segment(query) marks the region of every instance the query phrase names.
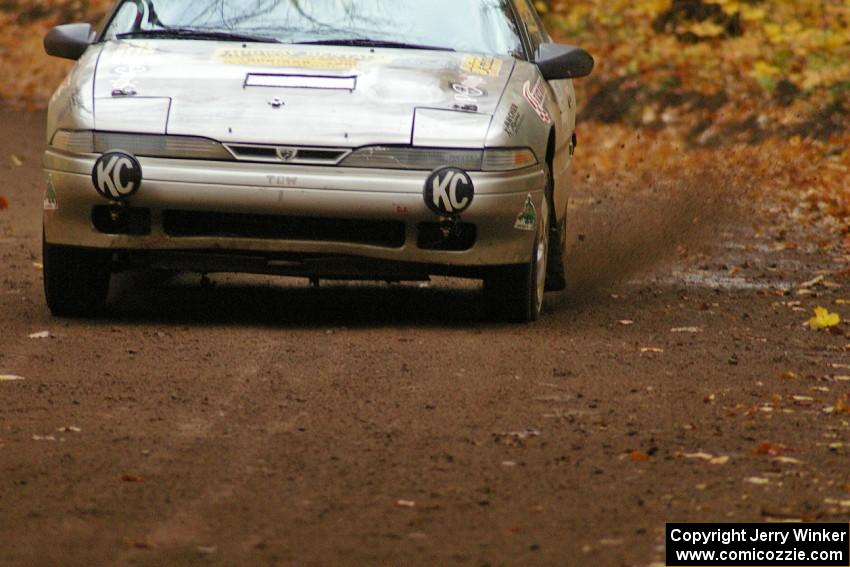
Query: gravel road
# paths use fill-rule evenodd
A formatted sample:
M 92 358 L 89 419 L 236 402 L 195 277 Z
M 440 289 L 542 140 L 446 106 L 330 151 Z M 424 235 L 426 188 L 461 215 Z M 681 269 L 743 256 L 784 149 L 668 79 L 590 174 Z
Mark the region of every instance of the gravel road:
M 477 287 L 440 279 L 429 285 L 335 284 L 313 289 L 298 280 L 213 275 L 210 287 L 191 274 L 168 279 L 134 274 L 117 277 L 110 316 L 99 320 L 52 319 L 42 298 L 40 263 L 41 158 L 44 115 L 0 111 L 0 192 L 11 206 L 0 213 L 0 374 L 24 378 L 0 382 L 0 566 L 180 565 L 584 565 L 646 567 L 662 562 L 665 521 L 850 520 L 850 415 L 834 409 L 850 391 L 850 337 L 804 327 L 818 304 L 850 317 L 848 279 L 835 275 L 849 260 L 836 252 L 779 246 L 769 227 L 760 234 L 738 214 L 708 215 L 702 231 L 683 230 L 704 203 L 694 194 L 682 201 L 664 195 L 643 202 L 583 181 L 574 201 L 570 293 L 556 298 L 539 325 L 497 325 L 481 320 Z M 50 338 L 28 338 L 46 330 Z

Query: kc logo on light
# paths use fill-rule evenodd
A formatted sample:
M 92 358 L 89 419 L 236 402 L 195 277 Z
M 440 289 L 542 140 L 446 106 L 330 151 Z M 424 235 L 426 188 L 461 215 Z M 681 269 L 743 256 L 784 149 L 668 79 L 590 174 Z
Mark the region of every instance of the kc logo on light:
M 468 173 L 457 168 L 447 167 L 435 171 L 427 179 L 424 190 L 424 199 L 427 206 L 435 213 L 441 215 L 451 215 L 458 214 L 468 209 L 474 198 L 474 185 Z
M 92 174 L 92 180 L 95 188 L 99 194 L 108 199 L 118 201 L 127 199 L 139 190 L 142 180 L 142 172 L 141 165 L 135 157 L 122 152 L 109 152 L 100 157 L 95 164 Z

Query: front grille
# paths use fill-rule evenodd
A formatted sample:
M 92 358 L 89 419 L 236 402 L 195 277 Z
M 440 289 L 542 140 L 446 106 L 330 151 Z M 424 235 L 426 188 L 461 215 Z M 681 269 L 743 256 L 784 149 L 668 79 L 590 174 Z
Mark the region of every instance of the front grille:
M 352 150 L 341 148 L 294 147 L 241 144 L 225 144 L 226 148 L 230 151 L 237 160 L 273 163 L 283 163 L 299 165 L 337 165 L 350 154 Z
M 168 210 L 163 212 L 163 228 L 166 234 L 173 237 L 214 237 L 329 242 L 370 245 L 391 248 L 401 248 L 405 243 L 405 226 L 404 222 L 298 217 L 267 215 Z
M 226 147 L 240 160 L 251 161 L 260 161 L 275 162 L 279 161 L 276 148 L 263 146 L 236 146 L 230 145 Z

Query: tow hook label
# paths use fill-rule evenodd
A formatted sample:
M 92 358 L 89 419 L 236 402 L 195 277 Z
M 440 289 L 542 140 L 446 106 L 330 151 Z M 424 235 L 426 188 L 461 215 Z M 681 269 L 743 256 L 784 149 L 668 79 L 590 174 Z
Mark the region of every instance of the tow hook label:
M 119 201 L 128 199 L 140 189 L 142 181 L 142 169 L 140 164 L 134 156 L 118 151 L 113 151 L 105 154 L 98 159 L 94 166 L 92 174 L 92 180 L 95 188 L 100 195 L 110 200 Z
M 438 215 L 457 215 L 468 209 L 474 199 L 474 185 L 468 173 L 457 168 L 445 167 L 432 172 L 426 181 L 423 194 L 426 206 Z

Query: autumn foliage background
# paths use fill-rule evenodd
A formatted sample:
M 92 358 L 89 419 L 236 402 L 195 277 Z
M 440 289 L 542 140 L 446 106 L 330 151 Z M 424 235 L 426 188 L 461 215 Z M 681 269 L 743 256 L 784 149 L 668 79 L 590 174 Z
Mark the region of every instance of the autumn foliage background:
M 771 223 L 782 222 L 805 228 L 817 245 L 825 248 L 850 247 L 850 37 L 850 3 L 845 0 L 552 0 L 535 2 L 557 39 L 587 48 L 598 61 L 593 77 L 579 82 L 582 106 L 577 174 L 583 184 L 625 187 L 631 191 L 650 191 L 659 180 L 681 178 L 684 173 L 735 189 L 761 204 L 760 212 L 773 216 Z M 0 0 L 0 99 L 29 110 L 40 109 L 71 64 L 45 57 L 40 40 L 52 25 L 65 22 L 99 19 L 112 2 L 108 0 Z M 796 242 L 784 240 L 777 246 L 797 246 Z

